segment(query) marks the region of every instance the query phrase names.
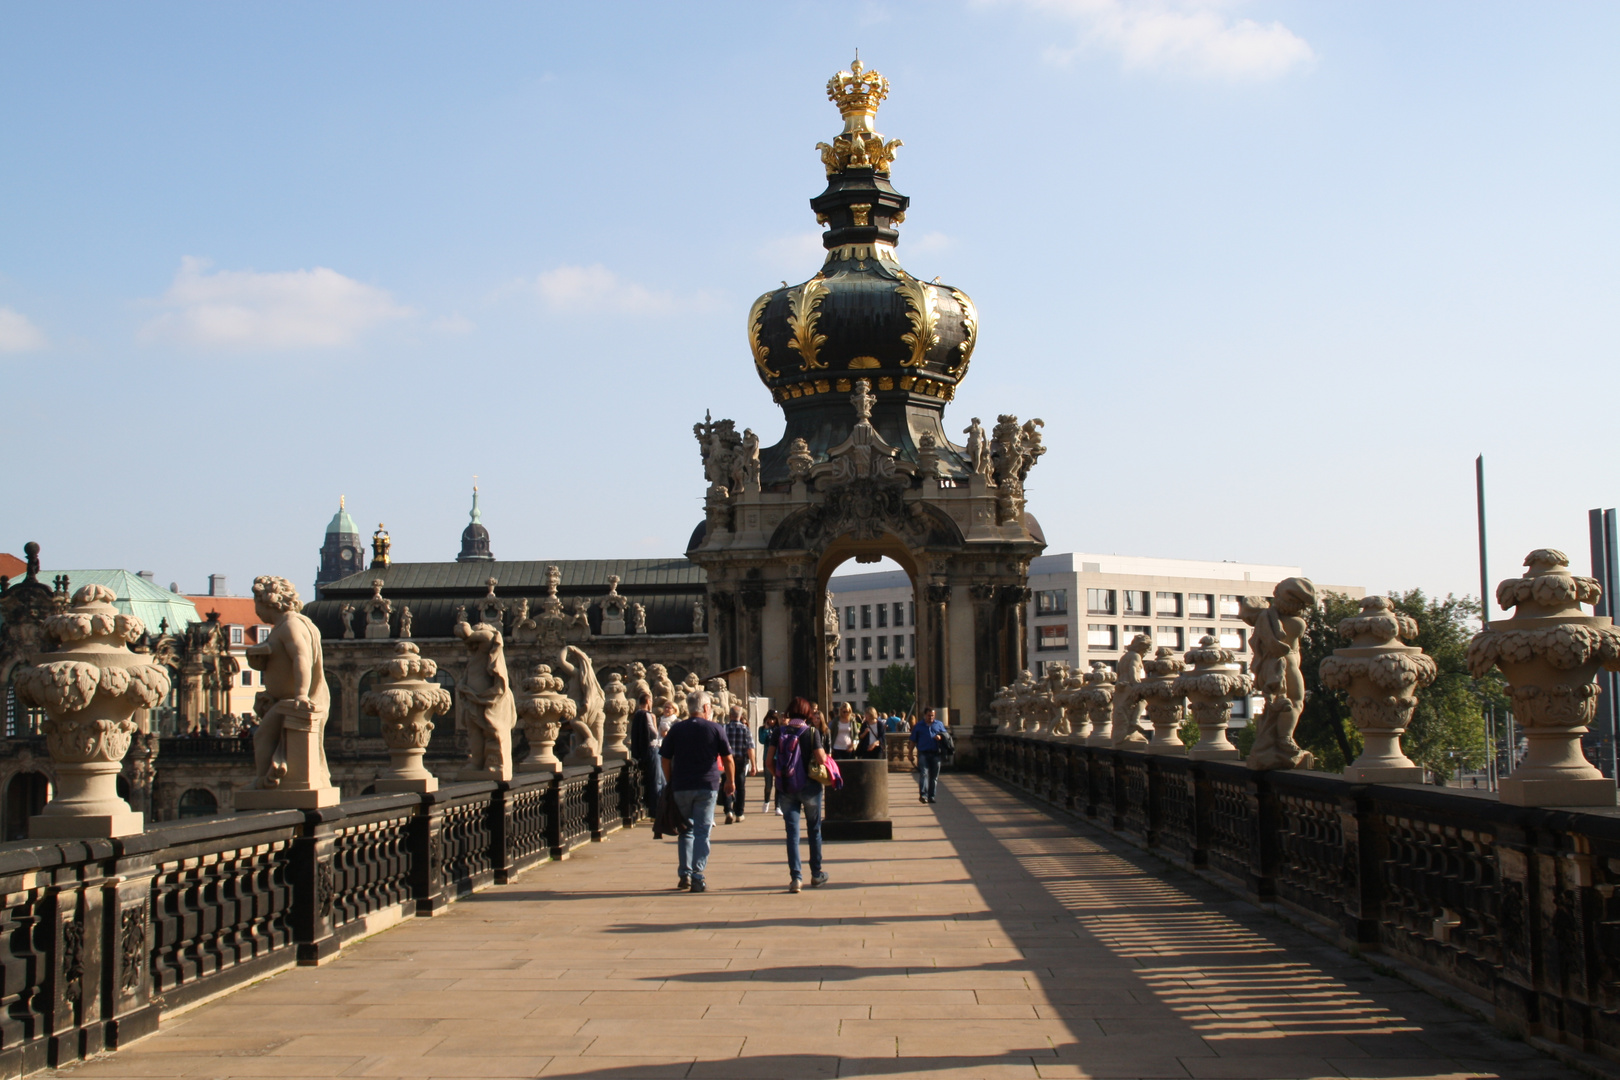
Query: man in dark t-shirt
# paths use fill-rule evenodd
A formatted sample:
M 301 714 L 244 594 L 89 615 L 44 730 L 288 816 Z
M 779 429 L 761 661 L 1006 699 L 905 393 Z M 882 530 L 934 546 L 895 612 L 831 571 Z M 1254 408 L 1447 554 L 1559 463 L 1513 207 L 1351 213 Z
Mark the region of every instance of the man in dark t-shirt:
M 700 689 L 687 695 L 689 718 L 672 726 L 660 747 L 661 767 L 677 808 L 689 826 L 678 838 L 678 888 L 698 893 L 706 891 L 705 874 L 717 797 L 721 790 L 729 797 L 734 790 L 732 750 L 723 727 L 712 721 L 710 696 Z

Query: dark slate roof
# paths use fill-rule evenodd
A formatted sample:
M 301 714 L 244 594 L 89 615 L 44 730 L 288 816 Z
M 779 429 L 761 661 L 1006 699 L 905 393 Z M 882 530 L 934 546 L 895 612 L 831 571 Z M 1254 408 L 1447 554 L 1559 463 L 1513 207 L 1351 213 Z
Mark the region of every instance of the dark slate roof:
M 322 599 L 363 599 L 371 596 L 371 582 L 379 577 L 385 581 L 384 595 L 391 598 L 424 595 L 483 597 L 488 577 L 496 577 L 498 596 L 538 596 L 545 591 L 547 566 L 556 565 L 561 573 L 560 595 L 601 595 L 607 592 L 609 574 L 621 576 L 619 591 L 627 596 L 636 591 L 703 591 L 707 579 L 704 570 L 684 557 L 657 559 L 396 563 L 386 568 L 365 570 L 321 586 Z

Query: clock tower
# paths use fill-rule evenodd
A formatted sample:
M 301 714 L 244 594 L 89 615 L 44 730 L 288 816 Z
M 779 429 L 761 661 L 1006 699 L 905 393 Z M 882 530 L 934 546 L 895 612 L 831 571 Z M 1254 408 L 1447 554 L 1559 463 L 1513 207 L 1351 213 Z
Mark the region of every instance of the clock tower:
M 322 585 L 364 570 L 364 548 L 358 527 L 346 510 L 344 497 L 340 496 L 340 507 L 328 525 L 320 552 L 321 559 L 315 582 L 316 599 L 320 597 Z

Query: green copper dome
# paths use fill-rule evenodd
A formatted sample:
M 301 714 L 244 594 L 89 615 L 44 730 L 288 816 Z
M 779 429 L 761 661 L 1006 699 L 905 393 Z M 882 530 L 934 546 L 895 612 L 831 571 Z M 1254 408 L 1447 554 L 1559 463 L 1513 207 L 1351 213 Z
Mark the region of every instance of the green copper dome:
M 359 535 L 359 531 L 356 524 L 345 508 L 345 497 L 340 496 L 340 508 L 331 521 L 326 530 L 326 535 L 343 534 Z

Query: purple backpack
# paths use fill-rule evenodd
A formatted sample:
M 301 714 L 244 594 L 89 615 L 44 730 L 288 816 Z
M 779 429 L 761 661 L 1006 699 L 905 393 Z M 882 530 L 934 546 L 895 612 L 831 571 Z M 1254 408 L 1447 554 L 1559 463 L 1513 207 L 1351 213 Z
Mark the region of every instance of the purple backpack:
M 775 760 L 775 773 L 781 790 L 786 793 L 795 794 L 803 790 L 809 783 L 806 759 L 801 747 L 801 736 L 808 730 L 808 725 L 796 724 L 783 724 L 778 730 Z

